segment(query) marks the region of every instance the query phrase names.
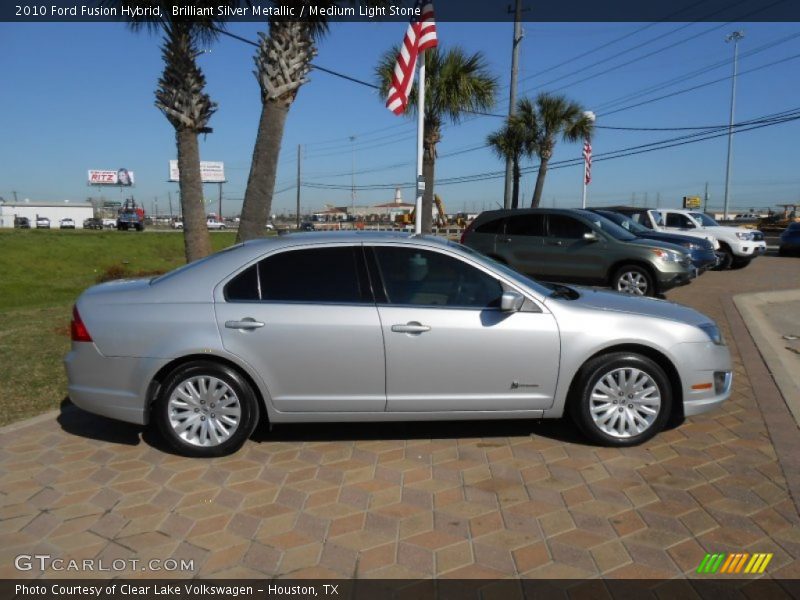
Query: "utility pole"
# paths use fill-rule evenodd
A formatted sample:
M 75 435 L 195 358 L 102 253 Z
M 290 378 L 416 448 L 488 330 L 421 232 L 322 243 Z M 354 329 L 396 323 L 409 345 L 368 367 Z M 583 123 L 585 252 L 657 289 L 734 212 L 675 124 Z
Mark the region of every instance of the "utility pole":
M 174 216 L 172 203 L 171 192 L 168 192 L 168 199 L 170 215 L 170 220 Z
M 223 184 L 220 181 L 218 184 L 218 221 L 221 222 L 223 221 L 222 210 Z
M 729 218 L 728 212 L 729 206 L 729 192 L 732 156 L 733 132 L 733 128 L 735 108 L 736 86 L 738 67 L 738 44 L 740 40 L 744 38 L 744 31 L 734 31 L 725 38 L 726 43 L 734 42 L 734 50 L 732 85 L 728 139 L 724 200 L 723 219 L 726 220 Z
M 704 207 L 703 211 L 705 214 L 708 210 L 708 202 L 709 198 L 708 189 L 709 183 L 707 182 L 705 183 L 704 200 Z
M 516 114 L 516 102 L 517 86 L 519 51 L 520 45 L 523 37 L 521 21 L 522 5 L 522 0 L 516 0 L 514 28 L 514 34 L 512 46 L 512 54 L 511 73 L 508 114 L 509 118 Z M 504 200 L 504 208 L 507 209 L 511 208 L 512 200 L 513 169 L 512 160 L 509 156 L 506 161 Z
M 14 199 L 14 203 L 17 203 L 17 192 L 16 190 L 12 191 L 12 192 Z
M 300 207 L 301 197 L 301 145 L 298 144 L 297 149 L 297 167 L 296 190 L 296 224 L 298 231 L 301 223 Z
M 355 172 L 354 174 L 355 167 L 354 150 L 354 146 L 355 136 L 350 136 L 351 148 L 351 205 L 354 218 L 355 216 L 355 203 L 356 199 L 355 180 Z

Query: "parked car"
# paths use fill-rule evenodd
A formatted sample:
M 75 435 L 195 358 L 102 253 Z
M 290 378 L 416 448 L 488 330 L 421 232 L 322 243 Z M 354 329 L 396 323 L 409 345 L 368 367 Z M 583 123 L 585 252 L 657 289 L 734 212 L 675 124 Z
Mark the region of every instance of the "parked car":
M 314 231 L 316 230 L 314 224 L 315 223 L 309 222 L 302 222 L 299 227 L 299 231 Z
M 117 223 L 116 219 L 107 218 L 103 218 L 102 223 L 104 228 L 115 228 L 117 227 Z
M 225 223 L 221 221 L 217 221 L 213 219 L 207 219 L 207 228 L 210 230 L 222 230 L 226 229 Z
M 88 218 L 83 221 L 83 228 L 86 229 L 98 229 L 98 230 L 103 228 L 103 223 L 101 219 L 95 218 Z
M 30 220 L 26 217 L 15 217 L 14 222 L 14 227 L 22 229 L 30 229 Z
M 779 238 L 779 254 L 782 256 L 793 255 L 800 255 L 800 222 L 793 222 L 788 225 Z
M 659 232 L 646 228 L 623 214 L 601 209 L 589 208 L 588 210 L 604 217 L 622 227 L 637 237 L 670 243 L 683 247 L 690 255 L 694 267 L 701 273 L 717 265 L 718 259 L 713 243 L 706 239 L 670 233 Z
M 547 209 L 524 209 L 520 210 L 497 210 L 481 213 L 464 232 L 461 242 L 527 275 L 549 281 L 572 282 L 607 285 L 620 292 L 652 296 L 688 282 L 696 275 L 688 253 L 680 246 L 639 238 L 605 218 L 585 210 Z
M 75 229 L 75 223 L 73 219 L 69 218 L 64 218 L 60 220 L 59 225 L 60 229 Z
M 746 267 L 752 259 L 766 252 L 766 243 L 762 232 L 738 227 L 721 226 L 713 219 L 702 212 L 686 209 L 659 208 L 655 209 L 620 207 L 610 209 L 630 216 L 641 224 L 657 231 L 674 232 L 688 235 L 713 236 L 719 243 L 720 261 L 718 267 L 721 270 L 732 268 L 736 269 Z
M 171 226 L 174 229 L 183 229 L 183 221 L 181 220 L 177 220 L 173 222 Z
M 542 284 L 461 245 L 431 237 L 394 234 L 337 232 L 269 237 L 237 245 L 154 279 L 118 281 L 94 286 L 80 295 L 73 310 L 71 350 L 65 359 L 70 400 L 85 410 L 127 422 L 155 425 L 176 451 L 197 456 L 217 456 L 233 452 L 248 438 L 258 422 L 391 421 L 572 417 L 595 443 L 625 447 L 650 439 L 670 420 L 715 409 L 731 395 L 732 357 L 714 321 L 682 305 L 603 291 Z
M 36 220 L 36 228 L 38 229 L 43 228 L 50 229 L 51 225 L 49 218 L 45 217 L 37 217 Z

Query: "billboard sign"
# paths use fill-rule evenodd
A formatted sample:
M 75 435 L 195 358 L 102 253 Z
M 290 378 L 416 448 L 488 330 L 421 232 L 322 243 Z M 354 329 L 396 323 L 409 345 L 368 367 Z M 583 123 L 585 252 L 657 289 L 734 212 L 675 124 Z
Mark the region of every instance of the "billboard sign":
M 685 196 L 683 199 L 683 208 L 690 209 L 696 209 L 701 207 L 702 201 L 701 197 L 697 196 Z
M 225 183 L 224 163 L 215 161 L 200 161 L 201 177 L 202 183 Z M 179 181 L 180 177 L 177 160 L 169 160 L 169 181 Z
M 88 170 L 88 183 L 91 185 L 107 185 L 128 187 L 134 185 L 134 172 L 124 168 L 116 170 Z

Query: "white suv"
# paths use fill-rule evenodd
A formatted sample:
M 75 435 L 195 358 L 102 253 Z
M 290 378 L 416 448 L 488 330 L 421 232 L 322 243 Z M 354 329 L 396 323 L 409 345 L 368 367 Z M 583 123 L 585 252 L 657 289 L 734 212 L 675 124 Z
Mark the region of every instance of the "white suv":
M 766 253 L 766 244 L 763 233 L 757 230 L 747 229 L 739 227 L 721 226 L 715 220 L 704 213 L 695 210 L 666 208 L 658 210 L 663 220 L 662 230 L 675 232 L 702 231 L 710 233 L 717 239 L 720 245 L 720 268 L 742 268 L 748 265 L 753 258 Z

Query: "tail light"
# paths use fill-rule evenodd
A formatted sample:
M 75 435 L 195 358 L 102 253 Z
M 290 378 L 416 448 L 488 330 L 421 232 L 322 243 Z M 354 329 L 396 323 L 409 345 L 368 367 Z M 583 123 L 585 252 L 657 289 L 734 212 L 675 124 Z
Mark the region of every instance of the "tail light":
M 71 338 L 73 342 L 91 342 L 93 341 L 86 327 L 81 318 L 76 306 L 73 306 L 73 317 L 71 323 Z

